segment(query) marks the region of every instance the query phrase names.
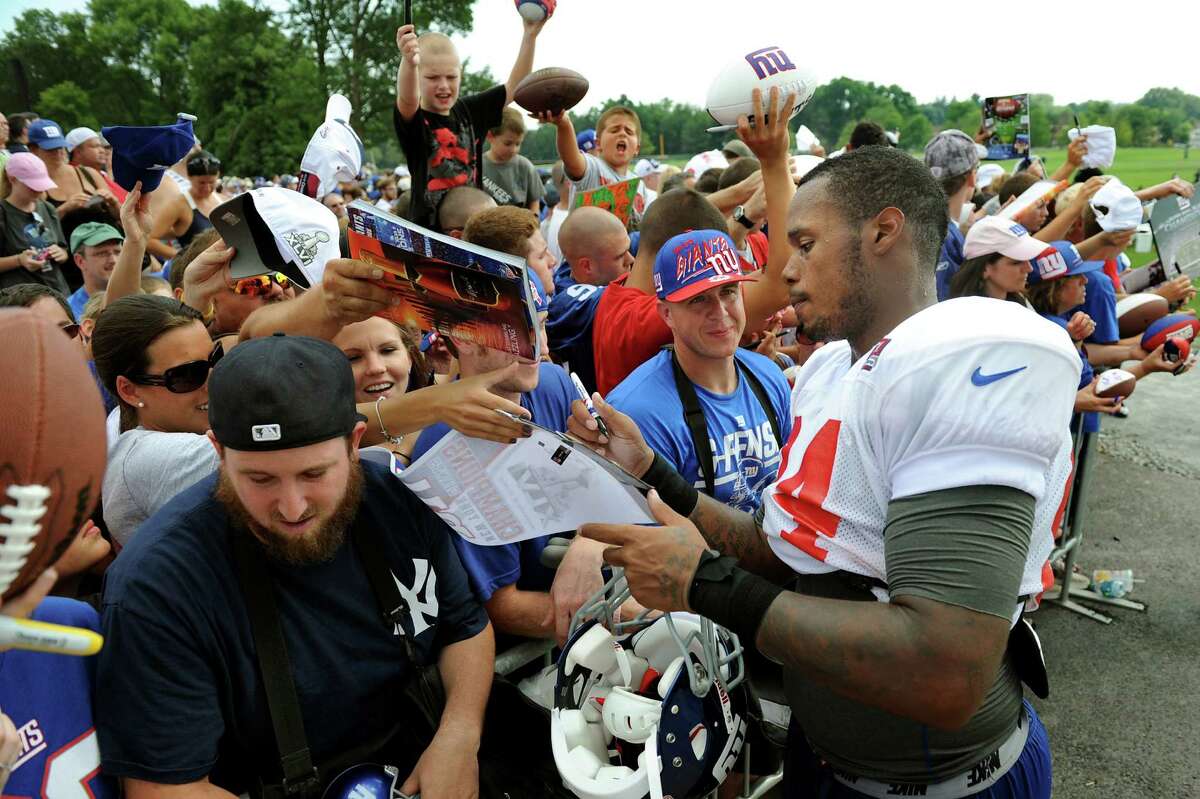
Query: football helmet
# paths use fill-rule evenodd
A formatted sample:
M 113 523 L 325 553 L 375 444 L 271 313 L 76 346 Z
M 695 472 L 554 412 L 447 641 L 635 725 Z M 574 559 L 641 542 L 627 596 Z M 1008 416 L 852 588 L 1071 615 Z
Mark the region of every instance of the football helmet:
M 630 595 L 622 570 L 614 569 L 611 579 L 577 613 L 558 662 L 554 709 L 551 716 L 551 742 L 556 765 L 566 787 L 582 799 L 661 799 L 705 796 L 723 781 L 741 753 L 747 729 L 746 699 L 739 687 L 745 677 L 741 644 L 734 634 L 695 614 L 673 613 L 650 619 L 646 613 L 627 621 L 616 621 L 618 608 Z
M 322 799 L 419 799 L 419 794 L 409 797 L 400 791 L 400 775 L 395 767 L 369 763 L 363 763 L 348 768 L 331 781 L 322 795 Z

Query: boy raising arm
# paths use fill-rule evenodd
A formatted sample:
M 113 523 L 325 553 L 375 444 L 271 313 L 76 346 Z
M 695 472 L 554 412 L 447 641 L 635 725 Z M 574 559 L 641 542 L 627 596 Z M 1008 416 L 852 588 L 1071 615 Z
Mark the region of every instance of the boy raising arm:
M 461 61 L 451 40 L 443 34 L 430 32 L 417 37 L 411 24 L 397 29 L 396 41 L 402 57 L 398 71 L 394 126 L 412 176 L 412 202 L 410 218 L 419 225 L 433 228 L 437 207 L 445 193 L 458 185 L 472 185 L 482 189 L 482 146 L 485 132 L 499 125 L 504 106 L 511 102 L 517 85 L 531 71 L 536 39 L 545 23 L 545 19 L 536 22 L 524 21 L 523 36 L 517 57 L 507 82 L 475 95 L 460 98 Z

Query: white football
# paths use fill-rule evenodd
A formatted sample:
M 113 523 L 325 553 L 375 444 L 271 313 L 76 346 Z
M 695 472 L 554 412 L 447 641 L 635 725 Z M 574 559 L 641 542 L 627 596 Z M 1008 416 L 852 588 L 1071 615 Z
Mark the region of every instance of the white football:
M 782 99 L 790 92 L 796 92 L 797 102 L 791 116 L 798 114 L 811 99 L 817 84 L 813 76 L 798 66 L 782 48 L 773 46 L 761 48 L 746 54 L 722 68 L 709 88 L 706 104 L 707 111 L 717 123 L 709 132 L 720 132 L 735 128 L 739 115 L 747 115 L 753 123 L 753 89 L 758 88 L 762 91 L 764 107 L 769 101 L 769 89 L 779 87 Z
M 1097 396 L 1102 398 L 1127 397 L 1133 393 L 1136 385 L 1136 377 L 1129 372 L 1122 369 L 1109 369 L 1099 375 L 1094 391 Z

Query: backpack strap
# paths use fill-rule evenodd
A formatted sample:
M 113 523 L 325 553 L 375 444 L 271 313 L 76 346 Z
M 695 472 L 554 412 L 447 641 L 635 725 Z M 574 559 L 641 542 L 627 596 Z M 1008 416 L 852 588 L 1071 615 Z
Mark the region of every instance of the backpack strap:
M 262 553 L 247 531 L 233 532 L 233 550 L 239 584 L 247 607 L 261 676 L 264 684 L 269 712 L 280 756 L 282 771 L 282 794 L 286 797 L 314 797 L 322 785 L 308 745 L 274 593 L 274 582 L 266 568 Z
M 705 416 L 693 383 L 684 372 L 672 347 L 667 346 L 671 353 L 671 362 L 676 389 L 682 403 L 685 417 L 705 485 L 704 492 L 711 497 L 715 495 L 715 474 L 714 457 Z M 759 378 L 735 355 L 734 360 L 741 378 L 745 379 L 767 417 L 778 446 L 782 447 L 784 443 L 778 416 Z

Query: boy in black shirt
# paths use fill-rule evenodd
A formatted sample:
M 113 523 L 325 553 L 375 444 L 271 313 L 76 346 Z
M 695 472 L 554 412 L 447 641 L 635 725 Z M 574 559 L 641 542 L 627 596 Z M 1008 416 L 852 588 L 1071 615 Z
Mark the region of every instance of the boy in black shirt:
M 536 39 L 548 17 L 536 22 L 525 20 L 519 52 L 508 80 L 481 93 L 460 98 L 461 62 L 452 42 L 442 34 L 430 32 L 417 37 L 411 24 L 397 30 L 397 44 L 403 58 L 397 75 L 397 95 L 394 122 L 399 141 L 412 175 L 412 201 L 409 218 L 421 226 L 433 228 L 439 203 L 446 192 L 459 185 L 482 187 L 482 142 L 487 131 L 499 125 L 503 108 L 512 102 L 516 86 L 531 72 Z

